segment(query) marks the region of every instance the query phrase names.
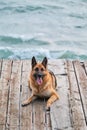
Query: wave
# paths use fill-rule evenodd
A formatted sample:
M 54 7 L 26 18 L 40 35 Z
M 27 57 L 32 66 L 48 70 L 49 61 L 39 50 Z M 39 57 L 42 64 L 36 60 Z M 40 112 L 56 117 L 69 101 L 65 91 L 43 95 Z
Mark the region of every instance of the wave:
M 17 43 L 23 42 L 23 39 L 19 37 L 11 36 L 0 36 L 0 42 L 4 42 L 13 43 L 19 44 Z
M 76 18 L 83 19 L 87 18 L 87 15 L 80 14 L 78 13 L 79 14 L 73 13 L 68 15 L 71 17 L 75 17 Z
M 0 58 L 11 59 L 31 59 L 32 56 L 35 56 L 39 58 L 46 56 L 49 58 L 51 58 L 50 55 L 50 51 L 49 50 L 40 48 L 41 49 L 36 49 L 30 48 L 32 49 L 26 48 L 27 49 L 21 48 L 17 48 L 5 47 L 1 47 L 0 50 Z
M 5 43 L 13 45 L 17 45 L 21 43 L 22 44 L 29 43 L 30 46 L 30 44 L 33 45 L 45 45 L 49 44 L 49 41 L 48 41 L 44 39 L 42 40 L 38 38 L 39 34 L 36 38 L 36 36 L 31 36 L 17 35 L 7 35 L 9 36 L 5 35 L 7 36 L 3 35 L 0 35 L 0 43 L 4 43 L 7 44 Z
M 63 59 L 76 60 L 74 59 L 79 60 L 87 60 L 87 56 L 86 53 L 82 53 L 78 54 L 76 52 L 68 50 L 64 51 L 62 50 L 60 51 L 55 51 L 57 52 L 53 51 L 52 53 L 53 54 L 51 54 L 53 58 L 59 59 Z
M 32 56 L 34 56 L 39 59 L 41 59 L 46 56 L 47 58 L 52 59 L 68 59 L 73 60 L 77 59 L 80 60 L 87 60 L 87 56 L 85 53 L 83 54 L 84 53 L 80 54 L 76 54 L 75 52 L 67 50 L 68 51 L 62 51 L 64 50 L 58 51 L 53 50 L 55 51 L 49 51 L 51 50 L 40 48 L 40 49 L 26 48 L 28 49 L 21 48 L 17 48 L 5 47 L 1 47 L 0 50 L 0 60 L 1 58 L 8 59 L 31 59 Z
M 43 6 L 33 5 L 27 5 L 25 6 L 7 6 L 0 8 L 0 12 L 8 12 L 9 11 L 15 13 L 26 13 L 27 11 L 27 13 L 35 11 L 45 11 L 47 9 Z
M 46 4 L 38 5 L 37 4 L 33 5 L 16 5 L 12 6 L 14 5 L 9 5 L 9 6 L 5 4 L 4 7 L 3 5 L 1 9 L 0 7 L 0 12 L 5 12 L 5 13 L 9 12 L 14 13 L 28 13 L 29 14 L 31 12 L 37 12 L 42 13 L 40 12 L 44 13 L 44 12 L 48 13 L 48 11 L 57 10 L 55 11 L 60 10 L 64 9 L 64 6 L 58 5 L 53 4 L 55 5 L 50 4 L 52 5 L 48 4 L 50 5 Z

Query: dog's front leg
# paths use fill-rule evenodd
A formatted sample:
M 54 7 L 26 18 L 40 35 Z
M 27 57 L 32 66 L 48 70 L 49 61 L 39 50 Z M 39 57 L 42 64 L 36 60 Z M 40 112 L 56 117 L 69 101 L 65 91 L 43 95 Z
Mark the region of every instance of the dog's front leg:
M 22 103 L 22 106 L 26 106 L 27 105 L 37 98 L 37 96 L 33 95 L 30 97 Z
M 59 95 L 57 93 L 53 93 L 50 98 L 49 98 L 47 102 L 47 107 L 46 105 L 47 109 L 50 107 L 52 103 L 58 99 L 59 99 Z

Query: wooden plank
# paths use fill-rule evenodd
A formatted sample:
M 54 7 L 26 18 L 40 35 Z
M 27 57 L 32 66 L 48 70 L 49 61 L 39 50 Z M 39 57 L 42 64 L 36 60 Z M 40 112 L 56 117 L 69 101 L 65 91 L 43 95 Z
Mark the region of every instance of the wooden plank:
M 51 124 L 50 115 L 49 111 L 46 111 L 45 106 L 46 108 L 46 103 L 45 99 L 37 99 L 37 100 L 33 102 L 33 129 L 36 130 L 40 129 L 41 130 L 51 130 Z
M 43 98 L 42 100 L 38 99 L 35 101 L 34 100 L 33 107 L 33 129 L 36 130 L 40 130 L 38 129 L 42 130 L 46 130 L 45 123 L 45 113 L 44 108 L 45 110 L 44 102 Z
M 1 77 L 2 65 L 2 60 L 0 60 L 0 77 Z
M 5 130 L 5 125 L 0 125 L 0 130 Z
M 87 61 L 84 61 L 83 66 L 86 72 L 86 76 L 87 74 Z
M 7 119 L 7 127 L 5 128 L 15 130 L 19 129 L 19 125 L 20 123 L 19 118 L 20 114 L 19 116 L 20 111 L 19 113 L 20 109 L 20 104 L 19 106 L 20 98 L 20 86 L 21 72 L 21 68 L 22 62 L 20 61 L 13 61 L 13 63 L 11 75 L 11 80 L 9 84 L 10 86 L 9 95 L 8 104 Z
M 52 70 L 53 71 L 55 75 L 67 75 L 66 71 L 63 70 L 67 68 L 65 68 L 66 66 L 65 65 L 65 61 L 63 60 L 58 60 L 60 59 L 56 60 L 49 60 L 48 63 L 48 69 Z M 61 67 L 62 66 L 64 67 Z M 58 71 L 57 72 L 57 70 L 58 70 Z
M 11 65 L 12 61 L 10 60 L 3 60 L 2 65 L 1 79 L 1 81 L 5 83 L 6 82 L 10 80 L 11 69 Z M 7 87 L 3 88 L 6 89 L 7 89 Z
M 69 94 L 69 98 L 70 106 L 69 104 L 70 108 L 70 114 L 72 125 L 72 126 L 74 129 L 75 130 L 86 130 L 87 129 L 86 125 L 83 111 L 81 101 L 80 95 L 77 82 L 74 70 L 73 65 L 71 61 L 67 61 L 67 65 L 68 75 L 69 84 L 70 88 L 69 86 L 70 93 Z
M 11 72 L 11 67 L 12 61 L 10 60 L 3 60 L 2 65 L 2 71 L 1 69 L 2 73 L 1 71 L 0 85 L 0 127 L 4 128 L 6 124 L 7 117 L 6 113 L 7 115 L 8 106 L 7 108 L 8 102 L 9 88 L 9 83 Z
M 0 58 L 0 70 L 2 70 L 2 66 L 1 68 L 2 64 L 2 60 Z
M 77 78 L 78 85 L 79 87 L 80 95 L 82 103 L 83 110 L 86 124 L 87 124 L 87 76 L 84 69 L 81 65 L 79 61 L 74 61 L 74 66 Z
M 22 89 L 20 97 L 21 95 L 20 99 L 21 97 L 21 104 L 19 105 L 21 105 L 23 101 L 27 99 L 31 94 L 31 92 L 28 87 L 28 83 L 29 75 L 31 67 L 31 65 L 29 64 L 31 64 L 29 60 L 28 61 L 26 60 L 23 61 L 22 72 L 22 76 L 21 83 Z M 21 110 L 20 117 L 20 130 L 32 130 L 32 103 L 24 107 L 20 107 L 20 112 Z
M 71 125 L 70 115 L 69 110 L 69 104 L 68 100 L 70 99 L 68 99 L 69 87 L 68 80 L 66 70 L 66 62 L 64 60 L 60 61 L 55 62 L 55 65 L 52 61 L 50 68 L 54 71 L 55 69 L 57 80 L 58 85 L 57 87 L 57 91 L 60 97 L 60 99 L 55 102 L 51 107 L 51 111 L 50 112 L 51 116 L 52 130 L 73 130 L 73 129 Z M 53 64 L 53 65 L 52 67 L 52 62 Z
M 45 120 L 46 124 L 46 130 L 52 130 L 51 121 L 50 115 L 50 111 L 44 111 L 46 112 L 45 116 L 46 114 L 46 120 L 45 118 L 46 122 Z

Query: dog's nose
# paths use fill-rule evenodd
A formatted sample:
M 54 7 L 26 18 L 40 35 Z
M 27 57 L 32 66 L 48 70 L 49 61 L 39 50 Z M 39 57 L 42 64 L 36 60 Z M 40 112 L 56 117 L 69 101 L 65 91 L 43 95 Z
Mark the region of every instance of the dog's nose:
M 40 78 L 43 76 L 40 72 L 38 75 L 39 79 Z

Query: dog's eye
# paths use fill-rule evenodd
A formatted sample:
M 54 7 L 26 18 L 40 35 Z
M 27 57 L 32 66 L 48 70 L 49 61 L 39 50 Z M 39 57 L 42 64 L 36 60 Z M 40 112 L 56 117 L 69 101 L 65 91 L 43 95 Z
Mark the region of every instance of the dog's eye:
M 36 66 L 35 71 L 39 71 L 39 68 L 37 67 Z
M 44 71 L 44 68 L 41 68 L 41 71 Z

